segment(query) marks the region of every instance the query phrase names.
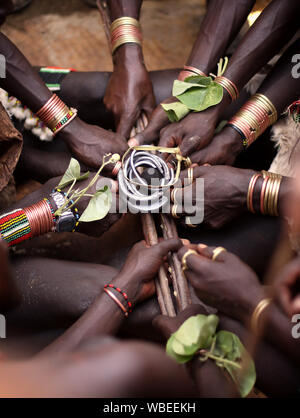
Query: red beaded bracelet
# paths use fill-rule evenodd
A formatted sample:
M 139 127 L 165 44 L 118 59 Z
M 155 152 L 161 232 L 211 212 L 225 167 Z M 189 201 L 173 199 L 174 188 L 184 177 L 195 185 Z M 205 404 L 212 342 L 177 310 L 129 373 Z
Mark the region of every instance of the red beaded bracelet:
M 126 302 L 128 307 L 128 312 L 131 313 L 132 311 L 132 304 L 128 299 L 128 297 L 126 293 L 121 290 L 121 289 L 117 287 L 112 284 L 107 284 L 104 286 L 104 290 L 109 288 L 113 289 L 122 295 Z

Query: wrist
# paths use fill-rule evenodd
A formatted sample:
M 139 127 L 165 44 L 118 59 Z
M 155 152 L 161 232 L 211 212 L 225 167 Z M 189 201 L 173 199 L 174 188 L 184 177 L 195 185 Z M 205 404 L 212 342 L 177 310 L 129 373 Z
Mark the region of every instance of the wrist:
M 128 297 L 128 300 L 133 304 L 131 305 L 135 306 L 138 300 L 139 283 L 136 283 L 138 282 L 132 280 L 132 277 L 134 273 L 129 275 L 129 274 L 124 273 L 121 271 L 116 277 L 113 281 L 114 285 L 119 287 L 122 291 L 126 293 Z
M 115 52 L 113 56 L 113 60 L 114 68 L 119 67 L 127 69 L 137 65 L 145 66 L 144 61 L 143 52 L 141 46 L 137 44 L 133 43 L 125 43 L 118 48 Z
M 250 181 L 253 175 L 256 174 L 256 171 L 252 170 L 241 170 L 241 185 L 240 194 L 241 204 L 244 209 L 244 210 L 248 210 L 247 200 L 248 192 Z
M 265 297 L 265 293 L 264 295 L 263 287 L 259 285 L 257 285 L 250 290 L 250 292 L 248 288 L 247 297 L 247 299 L 243 302 L 242 306 L 241 321 L 248 327 L 251 321 L 252 316 L 255 309 L 261 300 L 262 301 Z
M 62 130 L 57 134 L 57 138 L 64 140 L 68 145 L 71 145 L 75 137 L 77 137 L 79 136 L 75 134 L 77 133 L 78 135 L 78 130 L 80 126 L 81 122 L 80 118 L 77 116 Z
M 222 131 L 221 134 L 223 138 L 222 137 L 222 141 L 224 138 L 228 143 L 228 149 L 230 153 L 230 155 L 236 157 L 244 150 L 244 146 L 243 144 L 241 135 L 235 130 L 230 126 L 226 126 Z

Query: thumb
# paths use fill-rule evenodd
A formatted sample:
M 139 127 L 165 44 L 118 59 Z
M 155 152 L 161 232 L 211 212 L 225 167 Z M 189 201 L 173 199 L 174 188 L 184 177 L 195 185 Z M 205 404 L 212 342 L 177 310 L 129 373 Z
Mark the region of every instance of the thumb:
M 180 146 L 181 154 L 184 156 L 188 156 L 195 152 L 198 148 L 201 140 L 200 136 L 196 135 L 186 138 L 184 138 Z
M 138 117 L 138 116 L 135 111 L 131 113 L 123 113 L 121 117 L 117 126 L 116 132 L 127 139 L 129 138 L 131 130 L 135 124 Z
M 167 252 L 173 251 L 171 252 L 176 252 L 183 246 L 182 241 L 178 238 L 172 238 L 170 239 L 164 240 L 160 242 L 152 247 L 155 252 L 162 257 L 163 257 L 169 253 Z

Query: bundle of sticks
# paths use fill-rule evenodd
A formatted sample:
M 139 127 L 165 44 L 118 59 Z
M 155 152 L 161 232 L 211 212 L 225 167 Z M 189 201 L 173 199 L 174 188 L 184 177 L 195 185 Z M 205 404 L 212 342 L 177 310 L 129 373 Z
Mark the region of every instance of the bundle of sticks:
M 158 301 L 162 314 L 173 317 L 179 312 L 183 310 L 191 303 L 191 299 L 188 284 L 181 267 L 181 263 L 175 253 L 169 253 L 167 262 L 168 266 L 161 265 L 156 283 L 156 289 Z M 142 219 L 142 224 L 145 240 L 148 245 L 154 245 L 158 243 L 159 235 L 157 231 L 154 215 L 150 213 L 145 213 L 141 215 Z M 166 214 L 157 214 L 159 224 L 162 231 L 163 239 L 178 238 L 177 228 L 173 218 Z M 111 22 L 108 13 L 107 4 L 106 0 L 98 0 L 97 5 L 101 15 L 107 40 L 110 47 L 110 28 Z M 144 130 L 148 123 L 146 115 L 142 114 L 133 128 L 129 137 L 133 137 L 138 133 Z

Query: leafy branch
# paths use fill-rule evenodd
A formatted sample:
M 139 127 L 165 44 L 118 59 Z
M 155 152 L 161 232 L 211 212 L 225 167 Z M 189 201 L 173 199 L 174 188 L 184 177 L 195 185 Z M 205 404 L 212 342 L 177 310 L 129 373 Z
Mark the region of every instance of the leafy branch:
M 100 174 L 106 165 L 119 161 L 120 157 L 118 154 L 107 154 L 103 157 L 102 164 L 97 172 L 86 187 L 82 189 L 77 188 L 73 189 L 78 181 L 82 181 L 89 178 L 91 172 L 87 172 L 81 175 L 80 170 L 80 164 L 76 159 L 72 158 L 69 165 L 60 182 L 56 188 L 63 188 L 70 186 L 67 192 L 66 192 L 64 204 L 56 210 L 54 216 L 61 216 L 65 211 L 70 209 L 78 203 L 82 197 L 89 197 L 91 198 L 88 205 L 78 221 L 83 222 L 90 222 L 95 220 L 99 220 L 106 216 L 110 208 L 112 199 L 110 190 L 107 186 L 93 194 L 89 193 L 88 192 L 98 179 Z
M 191 317 L 183 323 L 179 329 L 168 339 L 166 350 L 168 354 L 179 363 L 185 363 L 191 360 L 198 355 L 200 361 L 204 362 L 210 359 L 214 361 L 217 366 L 227 371 L 234 382 L 242 397 L 247 396 L 255 384 L 256 375 L 254 362 L 237 336 L 230 332 L 222 330 L 216 333 L 216 331 L 219 320 L 216 315 L 197 315 Z

